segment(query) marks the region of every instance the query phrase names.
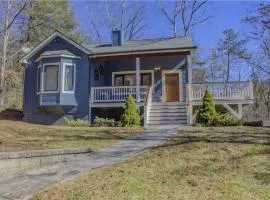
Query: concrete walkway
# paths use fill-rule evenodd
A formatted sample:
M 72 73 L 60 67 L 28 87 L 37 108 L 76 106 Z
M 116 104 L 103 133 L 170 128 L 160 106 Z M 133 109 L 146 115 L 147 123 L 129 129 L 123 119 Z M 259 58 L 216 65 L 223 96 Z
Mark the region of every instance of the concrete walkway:
M 137 154 L 150 148 L 161 144 L 167 141 L 171 137 L 176 136 L 178 127 L 173 127 L 167 128 L 163 126 L 162 128 L 153 128 L 145 130 L 143 134 L 135 137 L 131 137 L 107 148 L 105 148 L 97 152 L 79 156 L 70 160 L 53 165 L 38 169 L 30 169 L 26 171 L 19 172 L 0 177 L 0 199 L 6 200 L 13 199 L 27 199 L 39 191 L 43 190 L 60 182 L 68 180 L 92 169 L 98 168 L 107 165 L 111 165 L 124 160 L 129 157 Z

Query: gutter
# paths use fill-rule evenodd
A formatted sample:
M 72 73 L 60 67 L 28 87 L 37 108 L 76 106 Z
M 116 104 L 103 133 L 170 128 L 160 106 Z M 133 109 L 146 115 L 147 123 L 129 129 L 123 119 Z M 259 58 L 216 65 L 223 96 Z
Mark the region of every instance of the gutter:
M 89 54 L 89 58 L 93 58 L 110 57 L 117 56 L 134 55 L 152 54 L 163 53 L 169 53 L 186 52 L 192 52 L 190 51 L 194 50 L 198 48 L 195 46 L 194 47 L 182 48 L 163 49 L 149 50 L 144 50 L 128 51 L 124 51 L 104 53 L 95 53 Z

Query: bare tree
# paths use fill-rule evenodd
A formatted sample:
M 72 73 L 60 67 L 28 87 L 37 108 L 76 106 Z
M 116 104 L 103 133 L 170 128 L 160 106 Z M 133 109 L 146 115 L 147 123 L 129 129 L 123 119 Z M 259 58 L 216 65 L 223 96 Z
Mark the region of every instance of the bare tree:
M 162 13 L 170 23 L 172 30 L 172 34 L 174 37 L 181 36 L 186 36 L 190 35 L 190 33 L 191 29 L 209 20 L 212 16 L 207 15 L 204 9 L 206 5 L 207 1 L 197 1 L 179 0 L 173 1 L 175 2 L 160 3 L 160 8 Z M 173 3 L 173 8 L 169 9 L 167 4 L 171 4 L 169 3 Z M 179 27 L 180 31 L 181 32 L 178 32 L 177 27 Z
M 181 12 L 181 8 L 180 6 L 181 2 L 180 0 L 176 0 L 174 3 L 174 7 L 172 12 L 170 12 L 168 8 L 167 10 L 164 4 L 164 3 L 159 2 L 160 6 L 160 7 L 162 14 L 166 17 L 170 24 L 172 29 L 172 33 L 174 37 L 177 37 L 178 33 L 177 32 L 177 18 L 180 14 Z M 170 13 L 172 13 L 172 16 L 170 16 Z
M 10 42 L 11 30 L 15 24 L 16 21 L 25 8 L 26 6 L 26 2 L 22 2 L 14 0 L 8 0 L 4 2 L 2 2 L 2 10 L 3 15 L 2 17 L 3 21 L 0 34 L 1 32 L 0 38 L 2 50 L 1 52 L 1 56 L 0 77 L 0 105 L 4 105 L 5 89 L 5 78 L 8 59 L 13 55 L 8 55 L 9 48 L 10 46 Z
M 145 25 L 143 20 L 144 16 L 144 8 L 143 3 L 123 0 L 119 1 L 109 1 L 107 0 L 102 3 L 97 3 L 91 4 L 89 12 L 90 16 L 90 25 L 94 31 L 92 31 L 93 38 L 97 39 L 99 41 L 104 40 L 105 36 L 101 34 L 100 29 L 104 30 L 105 28 L 107 34 L 116 29 L 122 30 L 124 34 L 124 39 L 129 40 L 139 38 L 146 26 Z M 102 13 L 103 15 L 105 10 L 105 15 L 101 16 Z M 103 27 L 99 26 L 103 24 Z M 96 28 L 99 27 L 99 29 Z

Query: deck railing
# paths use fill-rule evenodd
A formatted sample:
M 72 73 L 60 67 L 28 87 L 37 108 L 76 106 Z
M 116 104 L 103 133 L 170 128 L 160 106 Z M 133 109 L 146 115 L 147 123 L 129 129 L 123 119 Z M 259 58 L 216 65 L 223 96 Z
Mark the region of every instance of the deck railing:
M 124 102 L 129 95 L 132 95 L 136 100 L 136 86 L 107 86 L 103 87 L 91 87 L 91 103 L 95 103 L 110 102 Z M 140 86 L 140 98 L 143 102 L 145 100 L 147 92 L 147 86 Z
M 189 87 L 190 96 L 190 100 L 202 100 L 203 97 L 206 90 L 208 90 L 212 95 L 213 99 L 220 100 L 240 100 L 253 99 L 253 87 L 252 82 L 229 82 L 227 83 L 216 83 L 196 84 L 191 84 L 187 87 Z

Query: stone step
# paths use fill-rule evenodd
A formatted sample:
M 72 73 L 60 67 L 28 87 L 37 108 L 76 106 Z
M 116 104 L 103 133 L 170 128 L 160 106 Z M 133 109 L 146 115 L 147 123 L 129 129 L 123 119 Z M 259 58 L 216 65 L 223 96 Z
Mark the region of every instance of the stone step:
M 186 109 L 184 108 L 151 108 L 150 110 L 150 114 L 152 112 L 156 112 L 160 113 L 164 112 L 165 113 L 185 113 L 186 111 Z
M 187 116 L 150 116 L 149 119 L 149 121 L 169 121 L 182 120 L 186 120 L 187 118 Z
M 156 120 L 158 121 L 149 120 L 148 123 L 148 125 L 160 125 L 158 124 L 167 125 L 173 124 L 171 125 L 180 124 L 178 125 L 183 124 L 187 124 L 187 120 Z
M 179 103 L 181 102 L 152 102 L 152 105 L 170 105 L 168 106 L 173 105 L 175 105 L 186 106 L 186 103 L 184 102 Z
M 147 116 L 152 117 L 165 116 L 163 117 L 169 116 L 167 117 L 172 116 L 185 116 L 188 114 L 185 112 L 152 112 L 150 111 L 149 115 Z
M 151 106 L 151 109 L 154 110 L 164 110 L 168 109 L 173 110 L 175 109 L 180 110 L 186 110 L 186 108 L 185 107 L 175 106 Z

